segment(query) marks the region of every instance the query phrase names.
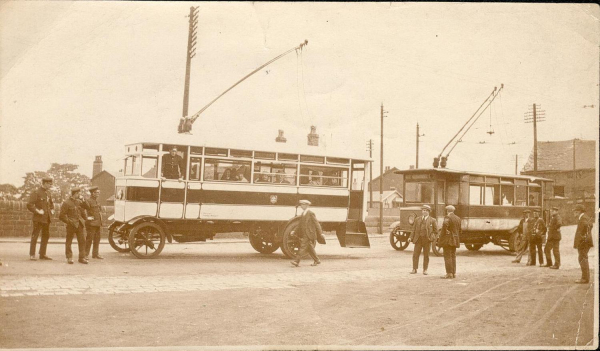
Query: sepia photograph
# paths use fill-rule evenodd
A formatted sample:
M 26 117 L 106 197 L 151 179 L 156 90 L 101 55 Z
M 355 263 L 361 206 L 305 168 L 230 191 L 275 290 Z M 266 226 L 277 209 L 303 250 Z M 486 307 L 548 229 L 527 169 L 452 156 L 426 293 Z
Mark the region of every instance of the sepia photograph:
M 599 348 L 599 271 L 600 5 L 589 3 L 295 2 L 37 1 L 0 0 L 0 350 L 493 350 L 594 350 Z

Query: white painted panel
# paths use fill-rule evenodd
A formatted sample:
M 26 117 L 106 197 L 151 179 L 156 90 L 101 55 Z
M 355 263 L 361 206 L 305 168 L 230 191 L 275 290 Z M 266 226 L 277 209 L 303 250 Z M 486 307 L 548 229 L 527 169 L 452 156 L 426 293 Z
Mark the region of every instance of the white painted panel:
M 268 220 L 287 221 L 295 216 L 295 207 L 291 206 L 262 206 L 240 205 L 230 205 L 202 204 L 200 211 L 200 218 L 204 220 Z
M 190 219 L 195 219 L 199 218 L 200 206 L 199 204 L 188 204 L 186 205 L 185 218 Z
M 165 188 L 180 189 L 184 189 L 186 183 L 183 181 L 174 181 L 164 180 L 166 181 L 162 181 L 162 187 Z
M 514 228 L 519 225 L 520 219 L 508 218 L 466 218 L 466 226 L 464 218 L 461 225 L 463 225 L 462 230 L 475 231 L 488 231 L 505 230 L 509 230 Z
M 320 207 L 310 207 L 310 210 L 315 213 L 316 217 L 319 222 L 345 222 L 347 219 L 347 215 L 348 211 L 347 208 L 342 208 Z M 302 209 L 299 207 L 296 214 L 300 215 L 302 213 Z
M 120 179 L 116 179 L 115 184 L 117 186 L 126 186 L 126 182 L 127 180 L 122 178 Z
M 115 221 L 124 222 L 125 220 L 125 201 L 117 200 L 114 203 L 114 219 Z
M 349 190 L 345 188 L 328 188 L 306 187 L 299 187 L 298 189 L 298 193 L 301 194 L 327 195 L 344 196 L 349 196 Z
M 143 202 L 133 202 L 125 201 L 125 216 L 124 220 L 127 221 L 137 216 L 144 215 L 152 216 L 156 216 L 157 212 L 157 204 L 152 202 L 153 203 L 147 202 L 149 203 Z
M 160 183 L 156 180 L 136 179 L 127 179 L 127 186 L 151 187 L 158 187 Z
M 161 218 L 166 218 L 179 219 L 183 217 L 183 204 L 181 203 L 161 203 L 160 207 L 159 216 Z
M 297 193 L 297 187 L 289 185 L 289 186 L 261 185 L 244 183 L 224 182 L 214 183 L 203 183 L 202 188 L 206 190 L 238 191 L 255 192 L 278 193 Z
M 188 182 L 188 189 L 195 190 L 199 190 L 201 189 L 201 185 L 203 184 L 199 183 L 194 183 L 190 182 L 189 184 Z

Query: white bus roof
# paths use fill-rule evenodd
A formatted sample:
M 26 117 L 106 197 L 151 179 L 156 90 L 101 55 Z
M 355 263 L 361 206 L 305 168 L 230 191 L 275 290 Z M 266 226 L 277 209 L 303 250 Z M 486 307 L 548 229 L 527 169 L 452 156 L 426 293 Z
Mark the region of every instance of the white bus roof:
M 393 173 L 399 174 L 422 173 L 445 173 L 460 174 L 482 176 L 488 176 L 510 178 L 519 179 L 538 180 L 550 182 L 554 182 L 554 180 L 550 179 L 532 176 L 524 175 L 499 174 L 495 173 L 491 173 L 477 172 L 462 170 L 456 170 L 444 168 L 444 169 L 436 168 L 425 168 L 421 169 L 398 170 Z

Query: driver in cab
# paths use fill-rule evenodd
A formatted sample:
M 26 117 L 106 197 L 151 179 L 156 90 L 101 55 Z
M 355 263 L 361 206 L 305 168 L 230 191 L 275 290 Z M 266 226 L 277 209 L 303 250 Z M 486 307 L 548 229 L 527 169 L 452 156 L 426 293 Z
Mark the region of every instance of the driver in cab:
M 177 154 L 177 147 L 173 146 L 168 154 L 163 155 L 162 160 L 162 170 L 161 174 L 163 179 L 177 179 L 182 180 L 185 173 L 185 167 L 183 158 Z

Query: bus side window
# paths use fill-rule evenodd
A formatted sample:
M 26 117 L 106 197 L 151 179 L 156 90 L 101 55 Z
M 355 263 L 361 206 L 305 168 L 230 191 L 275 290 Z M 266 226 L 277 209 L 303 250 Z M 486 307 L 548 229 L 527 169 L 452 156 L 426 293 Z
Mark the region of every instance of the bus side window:
M 190 172 L 189 179 L 192 180 L 200 180 L 200 173 L 201 159 L 199 158 L 191 158 L 190 163 L 191 163 L 190 168 Z
M 502 184 L 501 187 L 501 205 L 506 206 L 512 206 L 514 203 L 514 186 L 512 185 L 508 185 Z
M 527 206 L 527 187 L 523 185 L 516 185 L 516 198 L 515 205 L 518 206 Z
M 457 182 L 449 182 L 447 185 L 447 203 L 449 204 L 456 205 L 458 204 L 459 196 L 459 183 Z

